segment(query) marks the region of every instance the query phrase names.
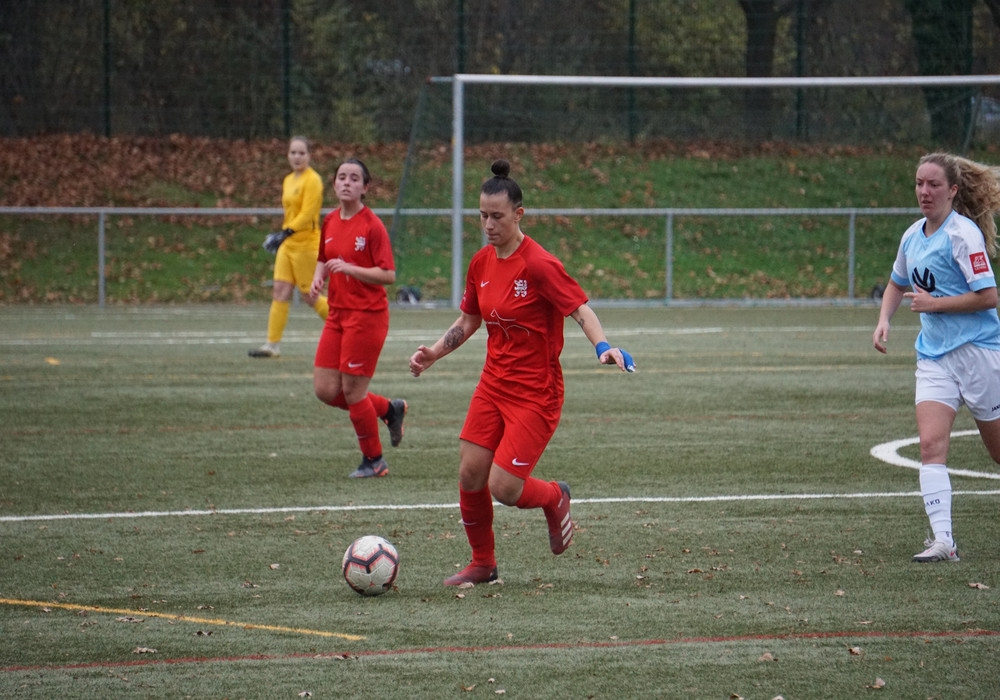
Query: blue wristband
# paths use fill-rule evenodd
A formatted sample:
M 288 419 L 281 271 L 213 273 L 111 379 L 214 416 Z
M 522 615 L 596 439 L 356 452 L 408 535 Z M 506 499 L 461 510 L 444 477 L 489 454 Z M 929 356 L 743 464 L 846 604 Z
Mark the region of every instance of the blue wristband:
M 630 373 L 635 371 L 636 369 L 634 360 L 630 353 L 629 353 L 623 348 L 619 348 L 622 354 L 623 358 L 623 363 L 626 371 Z
M 609 343 L 605 341 L 600 341 L 595 347 L 598 359 L 606 352 L 612 348 Z

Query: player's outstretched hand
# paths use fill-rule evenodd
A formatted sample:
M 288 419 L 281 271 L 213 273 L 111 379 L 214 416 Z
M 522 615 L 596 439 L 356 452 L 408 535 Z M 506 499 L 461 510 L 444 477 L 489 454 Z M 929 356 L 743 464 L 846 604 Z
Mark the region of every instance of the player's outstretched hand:
M 631 373 L 636 371 L 636 365 L 632 356 L 625 349 L 618 347 L 612 347 L 607 342 L 603 341 L 598 343 L 595 349 L 599 360 L 602 364 L 612 364 L 616 365 L 623 371 Z
M 409 363 L 410 373 L 415 377 L 419 377 L 421 373 L 429 368 L 436 361 L 428 347 L 421 345 L 411 357 Z

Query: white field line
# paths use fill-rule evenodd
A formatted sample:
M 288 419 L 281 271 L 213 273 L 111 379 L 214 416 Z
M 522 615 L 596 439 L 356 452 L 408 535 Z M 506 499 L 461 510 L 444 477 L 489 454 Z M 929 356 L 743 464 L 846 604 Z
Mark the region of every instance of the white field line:
M 870 453 L 875 458 L 892 465 L 919 470 L 921 466 L 920 462 L 899 455 L 898 450 L 906 446 L 919 443 L 919 437 L 912 437 L 880 444 L 871 448 Z M 1000 480 L 1000 473 L 948 468 L 949 474 L 960 476 Z M 979 435 L 979 430 L 967 430 L 950 433 L 952 438 Z
M 0 516 L 0 522 L 14 523 L 21 522 L 76 520 L 125 519 L 160 517 L 216 516 L 233 515 L 256 515 L 302 513 L 421 510 L 458 509 L 458 503 L 426 503 L 422 504 L 387 504 L 324 506 L 300 506 L 226 509 L 122 512 L 92 513 L 73 513 Z M 575 507 L 582 504 L 647 503 L 696 503 L 774 501 L 831 500 L 897 498 L 918 498 L 922 495 L 917 491 L 901 492 L 867 492 L 839 494 L 834 493 L 804 494 L 764 494 L 675 497 L 661 497 L 649 496 L 586 498 L 572 500 Z M 1000 489 L 992 490 L 971 490 L 955 491 L 954 495 L 1000 496 Z

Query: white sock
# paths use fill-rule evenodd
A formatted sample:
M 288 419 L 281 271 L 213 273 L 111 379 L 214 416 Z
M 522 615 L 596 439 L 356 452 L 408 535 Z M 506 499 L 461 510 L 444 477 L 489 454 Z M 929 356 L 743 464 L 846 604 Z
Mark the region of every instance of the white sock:
M 940 464 L 923 464 L 919 471 L 919 480 L 925 508 L 935 539 L 946 542 L 949 546 L 953 545 L 951 509 L 952 491 L 946 465 Z

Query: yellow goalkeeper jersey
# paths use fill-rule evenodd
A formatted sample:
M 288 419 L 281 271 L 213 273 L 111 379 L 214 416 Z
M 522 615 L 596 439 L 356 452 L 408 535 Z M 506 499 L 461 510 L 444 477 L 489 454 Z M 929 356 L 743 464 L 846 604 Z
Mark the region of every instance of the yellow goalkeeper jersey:
M 284 210 L 283 229 L 291 229 L 296 233 L 281 244 L 299 251 L 310 250 L 318 254 L 320 231 L 319 227 L 323 193 L 323 180 L 313 168 L 309 167 L 300 174 L 293 172 L 284 177 L 282 192 L 282 205 Z

